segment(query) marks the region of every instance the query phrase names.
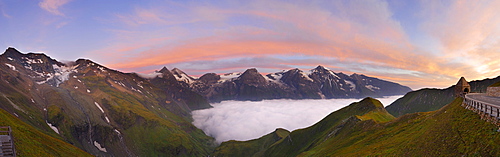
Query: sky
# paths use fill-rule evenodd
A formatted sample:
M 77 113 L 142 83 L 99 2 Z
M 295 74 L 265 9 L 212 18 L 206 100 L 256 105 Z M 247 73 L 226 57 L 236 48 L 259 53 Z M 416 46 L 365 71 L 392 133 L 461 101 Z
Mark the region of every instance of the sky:
M 361 99 L 335 99 L 285 100 L 282 99 L 278 100 L 248 101 L 224 101 L 220 103 L 211 104 L 214 108 L 192 111 L 193 119 L 193 124 L 204 131 L 208 135 L 214 137 L 218 143 L 230 140 L 235 140 L 244 141 L 258 138 L 272 132 L 277 128 L 282 128 L 291 131 L 302 128 L 308 127 L 318 122 L 329 114 L 352 103 L 361 101 Z M 376 98 L 385 106 L 390 104 L 403 95 L 380 98 Z
M 462 75 L 469 81 L 500 76 L 500 12 L 498 8 L 500 0 L 467 1 L 463 0 L 307 0 L 224 0 L 202 1 L 178 0 L 108 0 L 104 1 L 90 0 L 0 0 L 0 48 L 14 47 L 23 52 L 42 52 L 58 60 L 73 61 L 79 58 L 87 58 L 111 68 L 126 72 L 150 73 L 163 67 L 181 69 L 190 75 L 199 76 L 208 72 L 220 73 L 241 72 L 249 68 L 257 68 L 262 74 L 295 68 L 306 70 L 322 65 L 334 71 L 348 74 L 359 73 L 399 83 L 415 89 L 426 87 L 446 87 L 456 83 Z

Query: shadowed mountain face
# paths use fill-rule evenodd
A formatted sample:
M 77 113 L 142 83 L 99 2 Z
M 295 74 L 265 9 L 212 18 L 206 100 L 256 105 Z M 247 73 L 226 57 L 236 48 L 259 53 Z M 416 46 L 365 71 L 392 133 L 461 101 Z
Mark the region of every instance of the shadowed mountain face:
M 336 73 L 322 66 L 319 66 L 314 69 L 305 72 L 299 69 L 294 69 L 270 74 L 263 76 L 255 69 L 249 69 L 242 73 L 231 73 L 222 75 L 218 75 L 214 73 L 209 73 L 202 76 L 198 79 L 189 76 L 185 73 L 178 69 L 174 69 L 173 73 L 177 80 L 183 85 L 202 95 L 212 102 L 217 102 L 225 100 L 251 100 L 274 99 L 310 99 L 333 98 L 361 98 L 369 96 L 374 97 L 378 97 L 396 95 L 402 95 L 412 90 L 408 87 L 399 84 L 363 75 L 356 74 L 348 75 L 341 73 Z
M 202 96 L 183 87 L 168 70 L 164 70 L 153 78 L 146 79 L 133 73 L 124 73 L 110 69 L 89 60 L 81 59 L 71 63 L 62 63 L 52 59 L 44 54 L 23 54 L 10 47 L 0 58 L 0 108 L 15 116 L 30 125 L 40 129 L 44 133 L 63 140 L 94 155 L 107 156 L 206 156 L 213 150 L 213 139 L 191 124 L 190 110 L 211 107 Z

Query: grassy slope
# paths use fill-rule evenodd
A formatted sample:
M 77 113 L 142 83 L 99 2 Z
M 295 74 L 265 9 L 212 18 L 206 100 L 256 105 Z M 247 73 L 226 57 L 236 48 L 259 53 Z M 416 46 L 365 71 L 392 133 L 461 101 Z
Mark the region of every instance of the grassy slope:
M 2 109 L 0 109 L 0 126 L 11 126 L 13 133 L 16 150 L 18 156 L 91 156 L 91 155 L 76 147 L 72 145 L 55 138 L 43 133 L 39 130 L 25 123 Z
M 444 89 L 422 89 L 408 93 L 403 97 L 397 100 L 391 104 L 386 108 L 388 112 L 397 117 L 401 116 L 408 113 L 424 112 L 437 110 L 453 101 L 454 97 L 454 86 Z M 471 88 L 471 92 L 486 92 L 486 88 L 491 85 L 495 83 L 500 81 L 500 76 L 498 77 L 489 79 L 477 80 L 469 82 Z
M 104 78 L 95 76 L 82 78 L 85 82 L 93 82 L 96 84 L 87 84 L 93 91 L 102 91 L 101 96 L 105 95 L 100 103 L 110 111 L 110 116 L 118 125 L 122 127 L 121 131 L 124 133 L 125 141 L 136 155 L 143 156 L 203 156 L 207 155 L 213 150 L 212 145 L 213 138 L 206 136 L 203 132 L 192 125 L 186 117 L 182 117 L 162 108 L 168 106 L 156 100 L 163 100 L 166 98 L 159 98 L 165 95 L 157 95 L 153 94 L 149 96 L 157 99 L 151 99 L 121 92 L 114 88 L 106 84 Z M 113 142 L 111 140 L 103 142 L 105 144 Z M 87 79 L 94 79 L 90 81 Z M 175 102 L 171 102 L 173 105 Z
M 238 141 L 230 140 L 232 141 L 223 142 L 215 151 L 214 156 L 221 157 L 227 156 L 232 157 L 236 156 L 241 157 L 262 156 L 264 152 L 268 147 L 277 142 L 281 142 L 283 140 L 288 136 L 290 132 L 284 129 L 276 129 L 275 131 L 260 138 L 252 140 L 246 141 Z
M 364 115 L 373 111 L 375 112 L 380 111 L 385 111 L 382 104 L 378 100 L 371 98 L 366 98 L 362 100 L 362 101 L 350 104 L 350 105 L 332 113 L 319 122 L 310 127 L 293 131 L 286 139 L 273 145 L 265 152 L 265 156 L 295 156 L 301 153 L 317 146 L 322 143 L 325 139 L 334 134 L 341 129 L 350 123 L 355 122 L 360 120 L 354 115 Z M 380 116 L 377 119 L 384 121 L 383 119 L 392 116 Z M 388 114 L 387 112 L 379 114 Z M 365 118 L 371 117 L 366 115 Z M 373 113 L 370 114 L 374 115 Z
M 415 91 L 410 92 L 401 98 L 398 99 L 390 105 L 386 107 L 387 111 L 393 115 L 397 117 L 410 113 L 423 112 L 430 111 L 434 111 L 439 109 L 453 100 L 453 96 L 454 92 L 453 88 L 449 88 L 445 89 L 422 89 Z
M 489 86 L 490 87 L 500 87 L 500 81 L 498 82 L 497 82 Z
M 460 106 L 462 101 L 462 98 L 457 98 L 450 104 L 437 111 L 430 112 L 409 114 L 387 123 L 383 123 L 379 124 L 367 121 L 360 122 L 348 129 L 344 129 L 341 133 L 307 152 L 302 153 L 300 156 L 386 156 L 459 156 L 463 155 L 470 156 L 500 156 L 500 133 L 496 131 L 497 127 L 480 119 L 479 115 Z

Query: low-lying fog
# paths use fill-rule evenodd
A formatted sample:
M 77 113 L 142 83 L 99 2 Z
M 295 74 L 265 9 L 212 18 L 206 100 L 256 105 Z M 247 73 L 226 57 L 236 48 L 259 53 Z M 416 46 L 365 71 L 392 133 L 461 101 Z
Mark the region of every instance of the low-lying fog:
M 319 121 L 330 113 L 350 104 L 362 100 L 360 99 L 320 99 L 318 100 L 267 100 L 255 102 L 247 101 L 224 101 L 220 103 L 212 104 L 213 108 L 202 110 L 198 110 L 193 112 L 194 125 L 203 130 L 206 134 L 215 138 L 218 143 L 230 140 L 248 140 L 258 138 L 273 131 L 277 128 L 283 128 L 290 131 L 310 126 Z M 377 98 L 386 106 L 402 96 L 389 96 L 391 97 Z

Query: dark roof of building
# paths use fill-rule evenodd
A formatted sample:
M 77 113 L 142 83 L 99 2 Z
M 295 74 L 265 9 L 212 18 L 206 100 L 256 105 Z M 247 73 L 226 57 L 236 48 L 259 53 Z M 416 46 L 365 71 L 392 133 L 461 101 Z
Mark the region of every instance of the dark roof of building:
M 459 86 L 470 86 L 467 81 L 466 81 L 464 77 L 461 77 L 459 81 L 458 81 L 456 85 Z

